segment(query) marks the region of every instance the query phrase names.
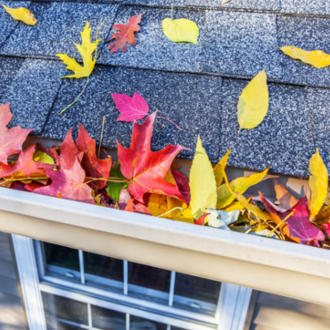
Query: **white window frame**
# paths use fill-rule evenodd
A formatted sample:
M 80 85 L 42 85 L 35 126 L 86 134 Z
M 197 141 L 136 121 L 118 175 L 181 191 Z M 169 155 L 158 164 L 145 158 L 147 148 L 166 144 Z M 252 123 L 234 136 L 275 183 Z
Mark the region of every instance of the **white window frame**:
M 16 235 L 12 235 L 15 252 L 21 283 L 23 294 L 30 330 L 46 330 L 46 325 L 44 311 L 41 296 L 41 291 L 62 296 L 89 304 L 107 308 L 114 310 L 118 310 L 118 304 L 110 300 L 118 298 L 118 294 L 107 291 L 109 302 L 94 296 L 101 292 L 96 288 L 86 286 L 82 283 L 74 283 L 71 291 L 66 287 L 60 287 L 63 280 L 45 275 L 43 267 L 39 267 L 40 274 L 38 272 L 37 261 L 39 265 L 42 260 L 36 260 L 33 241 L 31 238 L 24 237 Z M 219 302 L 215 317 L 218 322 L 217 330 L 243 330 L 246 316 L 248 310 L 252 289 L 245 288 L 230 284 L 222 283 L 220 293 Z M 185 320 L 176 319 L 174 325 L 173 318 L 166 314 L 167 309 L 172 314 L 175 309 L 169 306 L 162 306 L 162 315 L 157 314 L 156 320 L 154 314 L 147 311 L 142 311 L 128 305 L 123 309 L 121 306 L 119 311 L 129 314 L 136 315 L 156 321 L 183 328 L 188 324 Z M 197 324 L 193 327 L 189 324 L 189 330 L 208 330 L 213 328 Z M 134 298 L 128 296 L 124 296 L 129 304 L 134 302 Z M 209 316 L 203 315 L 204 320 L 209 321 L 213 318 Z M 195 313 L 185 311 L 187 316 Z M 119 298 L 123 299 L 122 293 Z M 141 304 L 140 298 L 137 303 Z M 104 296 L 104 290 L 101 290 Z

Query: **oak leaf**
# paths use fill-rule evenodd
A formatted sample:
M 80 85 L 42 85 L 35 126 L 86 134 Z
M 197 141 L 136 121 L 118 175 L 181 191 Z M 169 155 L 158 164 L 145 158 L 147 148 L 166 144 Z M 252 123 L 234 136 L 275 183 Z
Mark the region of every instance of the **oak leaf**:
M 174 20 L 169 18 L 165 18 L 162 23 L 163 31 L 166 37 L 175 42 L 184 42 L 198 44 L 199 29 L 196 23 L 190 20 L 182 18 Z
M 164 179 L 168 170 L 169 170 L 172 162 L 177 155 L 183 148 L 182 146 L 173 146 L 169 145 L 165 148 L 156 152 L 152 152 L 150 148 L 152 130 L 156 113 L 152 113 L 145 121 L 142 125 L 134 123 L 130 149 L 123 148 L 117 140 L 118 152 L 118 157 L 121 164 L 121 170 L 123 175 L 130 180 L 128 189 L 131 195 L 140 202 L 143 202 L 143 195 L 146 193 L 156 193 L 180 199 L 185 201 L 177 186 L 167 182 Z
M 14 154 L 18 153 L 22 151 L 22 145 L 28 135 L 33 129 L 22 129 L 21 127 L 17 126 L 13 128 L 9 129 L 6 127 L 12 119 L 12 115 L 9 108 L 9 102 L 0 106 L 0 163 L 8 164 L 7 160 L 8 156 Z
M 27 9 L 23 7 L 15 8 L 10 8 L 2 4 L 8 14 L 13 18 L 18 21 L 21 21 L 28 25 L 34 26 L 32 25 L 38 25 L 37 22 L 37 21 L 32 13 Z
M 141 18 L 144 13 L 137 15 L 132 17 L 128 19 L 128 24 L 114 24 L 113 29 L 119 32 L 113 34 L 108 41 L 115 40 L 115 42 L 110 44 L 107 48 L 110 49 L 110 54 L 117 52 L 118 50 L 122 50 L 123 52 L 127 52 L 127 42 L 132 46 L 136 45 L 137 42 L 135 38 L 134 33 L 140 30 L 139 22 L 141 24 Z

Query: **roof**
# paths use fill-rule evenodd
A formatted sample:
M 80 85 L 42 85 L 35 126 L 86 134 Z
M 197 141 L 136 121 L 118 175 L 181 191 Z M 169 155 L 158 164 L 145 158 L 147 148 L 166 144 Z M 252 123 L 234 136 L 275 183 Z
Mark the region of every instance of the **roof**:
M 198 133 L 212 162 L 217 162 L 229 149 L 233 148 L 227 165 L 254 170 L 263 170 L 269 164 L 272 172 L 304 177 L 308 176 L 308 163 L 317 146 L 330 171 L 330 119 L 328 106 L 330 99 L 330 68 L 318 69 L 288 58 L 276 46 L 292 45 L 308 50 L 318 49 L 330 54 L 330 2 L 326 0 L 232 0 L 224 5 L 218 0 L 104 0 L 97 2 L 92 0 L 87 2 L 17 1 L 0 1 L 11 8 L 23 6 L 33 11 L 39 26 L 28 26 L 13 20 L 4 10 L 0 10 L 0 103 L 10 102 L 13 115 L 11 126 L 20 125 L 25 128 L 35 128 L 31 135 L 62 140 L 73 125 L 75 134 L 79 123 L 83 124 L 94 139 L 100 140 L 103 116 L 106 116 L 103 145 L 115 149 L 117 140 L 125 146 L 130 144 L 132 123 L 117 122 L 118 112 L 109 92 L 129 94 L 139 93 L 147 100 L 151 112 L 158 110 L 160 115 L 176 122 L 183 130 L 178 130 L 174 125 L 164 120 L 158 119 L 154 128 L 152 146 L 155 151 L 169 144 L 180 144 L 192 150 L 182 150 L 180 157 L 192 159 Z M 96 67 L 90 78 L 88 87 L 77 103 L 59 117 L 59 112 L 74 100 L 85 84 L 85 79 L 58 79 L 66 74 L 65 65 L 54 55 L 65 52 L 71 57 L 79 58 L 73 42 L 80 42 L 80 34 L 87 19 L 92 27 L 93 36 L 100 23 L 105 20 L 98 36 L 105 40 L 113 34 L 113 23 L 126 23 L 129 17 L 144 12 L 140 31 L 136 34 L 137 44 L 133 47 L 129 46 L 127 53 L 118 52 L 111 55 L 105 44 L 101 43 Z M 238 97 L 249 80 L 262 69 L 266 70 L 269 84 L 270 100 L 269 111 L 263 122 L 256 129 L 242 131 L 238 136 L 237 107 Z M 163 35 L 161 24 L 163 19 L 171 16 L 171 5 L 174 1 L 174 18 L 187 18 L 196 22 L 200 28 L 199 45 L 172 42 Z

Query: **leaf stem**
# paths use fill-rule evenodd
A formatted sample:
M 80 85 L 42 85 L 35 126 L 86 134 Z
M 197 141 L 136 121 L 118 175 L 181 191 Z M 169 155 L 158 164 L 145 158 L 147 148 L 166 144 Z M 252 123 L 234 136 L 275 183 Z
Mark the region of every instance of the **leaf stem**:
M 164 117 L 158 116 L 155 117 L 158 118 L 166 120 L 170 122 L 176 126 L 179 130 L 182 130 L 176 123 L 169 119 Z
M 89 77 L 87 77 L 87 80 L 85 85 L 80 93 L 74 101 L 60 112 L 60 115 L 69 108 L 76 103 L 77 99 L 78 100 L 85 90 L 89 82 Z
M 174 6 L 172 2 L 171 7 L 171 18 L 173 21 L 174 14 L 173 16 Z
M 100 140 L 98 152 L 98 159 L 100 155 L 102 141 L 103 137 L 104 128 L 105 120 L 106 116 L 103 116 L 103 119 L 102 128 Z
M 184 210 L 184 209 L 180 207 L 176 207 L 172 209 L 165 213 L 158 216 L 159 217 L 161 217 L 168 214 L 169 213 L 170 213 L 175 210 L 178 209 L 182 211 Z

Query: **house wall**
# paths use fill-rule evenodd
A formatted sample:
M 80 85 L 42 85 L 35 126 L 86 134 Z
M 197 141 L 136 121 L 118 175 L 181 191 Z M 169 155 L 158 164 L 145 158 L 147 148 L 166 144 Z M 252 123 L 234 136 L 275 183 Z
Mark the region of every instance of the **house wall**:
M 23 307 L 20 293 L 19 280 L 13 248 L 12 247 L 11 236 L 0 231 L 0 330 L 28 330 L 25 312 Z
M 323 330 L 330 330 L 330 307 L 327 307 L 314 304 L 285 297 L 263 292 L 257 292 L 257 296 L 254 302 L 250 301 L 253 305 L 254 310 L 251 325 L 246 329 L 253 330 Z

